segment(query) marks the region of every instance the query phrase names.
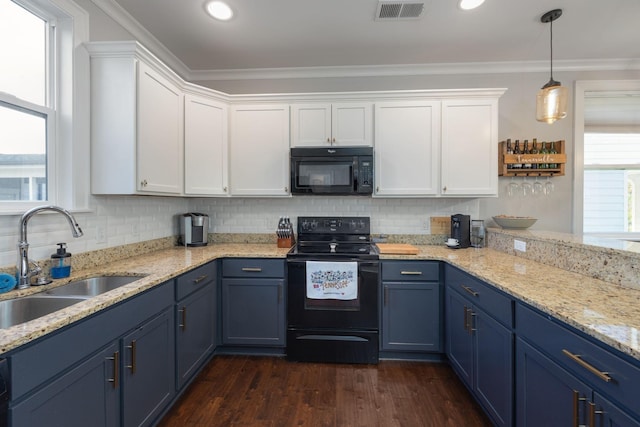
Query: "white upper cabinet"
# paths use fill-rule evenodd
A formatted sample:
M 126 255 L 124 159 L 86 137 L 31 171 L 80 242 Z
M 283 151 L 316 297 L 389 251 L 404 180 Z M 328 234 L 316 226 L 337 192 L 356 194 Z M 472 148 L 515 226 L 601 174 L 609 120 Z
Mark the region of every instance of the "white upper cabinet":
M 498 196 L 498 98 L 478 98 L 476 99 L 444 100 L 442 104 L 442 136 L 441 189 L 442 195 L 451 196 Z
M 185 162 L 184 191 L 186 195 L 225 196 L 229 195 L 228 188 L 228 110 L 227 104 L 202 96 L 187 94 L 184 101 L 184 144 Z
M 183 186 L 183 95 L 176 82 L 132 56 L 108 56 L 91 58 L 91 106 L 92 110 L 91 129 L 91 186 L 93 194 L 150 194 L 181 195 Z
M 372 103 L 337 103 L 331 104 L 311 103 L 309 104 L 292 104 L 291 109 L 291 131 L 292 135 L 291 142 L 291 147 L 312 146 L 372 146 L 372 130 L 373 126 Z
M 232 196 L 289 196 L 289 104 L 259 104 L 257 105 L 241 105 L 233 106 L 231 110 L 230 147 L 230 187 Z
M 440 147 L 440 101 L 408 100 L 410 101 L 392 101 L 375 103 L 375 114 L 376 120 L 375 129 L 375 196 L 433 196 L 439 193 Z

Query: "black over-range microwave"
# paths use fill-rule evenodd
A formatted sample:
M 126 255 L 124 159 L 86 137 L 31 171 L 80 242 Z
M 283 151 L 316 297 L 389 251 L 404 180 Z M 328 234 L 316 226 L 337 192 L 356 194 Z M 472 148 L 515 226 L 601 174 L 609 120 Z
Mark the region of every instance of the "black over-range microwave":
M 374 168 L 373 159 L 373 147 L 296 147 L 290 150 L 291 194 L 352 195 L 371 195 L 373 191 Z

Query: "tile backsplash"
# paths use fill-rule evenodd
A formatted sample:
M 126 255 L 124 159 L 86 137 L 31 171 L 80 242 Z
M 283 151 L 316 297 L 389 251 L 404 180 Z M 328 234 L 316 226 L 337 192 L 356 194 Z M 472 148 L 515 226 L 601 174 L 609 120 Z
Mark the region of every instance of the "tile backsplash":
M 37 260 L 48 259 L 55 250 L 57 242 L 66 242 L 70 253 L 80 253 L 162 238 L 178 234 L 178 227 L 175 215 L 190 211 L 206 213 L 210 216 L 210 233 L 273 233 L 280 216 L 289 216 L 295 225 L 297 216 L 371 216 L 372 234 L 429 234 L 430 216 L 446 216 L 457 213 L 469 214 L 475 219 L 479 213 L 479 199 L 429 199 L 303 196 L 288 198 L 196 198 L 192 199 L 165 197 L 139 196 L 101 196 L 91 198 L 91 205 L 88 212 L 73 212 L 85 235 L 77 239 L 72 237 L 66 220 L 58 214 L 39 214 L 31 218 L 28 231 L 30 258 Z M 15 265 L 17 258 L 17 243 L 19 239 L 19 215 L 0 216 L 0 267 Z

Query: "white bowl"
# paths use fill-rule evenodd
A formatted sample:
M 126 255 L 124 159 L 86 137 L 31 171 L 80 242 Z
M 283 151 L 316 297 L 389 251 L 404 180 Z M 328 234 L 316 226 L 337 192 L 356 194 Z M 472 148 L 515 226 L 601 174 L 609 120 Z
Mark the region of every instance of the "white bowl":
M 510 216 L 512 217 L 500 216 L 493 216 L 493 220 L 500 226 L 505 229 L 526 229 L 533 225 L 537 220 L 536 218 L 526 217 L 518 217 Z

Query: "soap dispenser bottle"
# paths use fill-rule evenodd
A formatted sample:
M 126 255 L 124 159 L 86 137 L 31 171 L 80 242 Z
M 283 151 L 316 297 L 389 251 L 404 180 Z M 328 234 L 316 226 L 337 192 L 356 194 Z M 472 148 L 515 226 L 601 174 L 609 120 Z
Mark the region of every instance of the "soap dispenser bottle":
M 70 276 L 71 268 L 71 256 L 72 254 L 66 251 L 66 243 L 57 243 L 58 247 L 55 253 L 51 255 L 52 262 L 52 266 L 50 271 L 50 275 L 52 279 L 56 279 L 65 278 Z

